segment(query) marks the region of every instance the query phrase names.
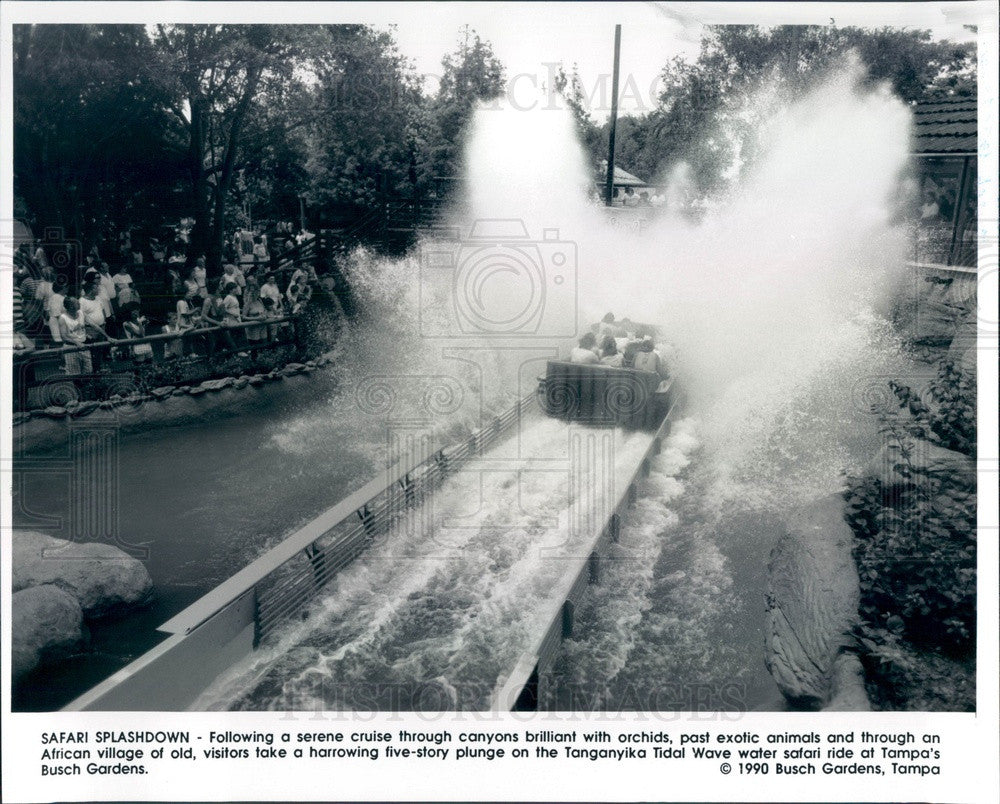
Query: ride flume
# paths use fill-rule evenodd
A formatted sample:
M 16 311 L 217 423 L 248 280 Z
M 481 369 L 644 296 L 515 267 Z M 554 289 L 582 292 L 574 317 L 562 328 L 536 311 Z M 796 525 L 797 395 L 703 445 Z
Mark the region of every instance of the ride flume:
M 467 499 L 486 465 L 495 475 L 500 465 L 510 476 L 497 482 L 506 489 L 539 462 L 530 450 L 511 461 L 509 444 L 518 452 L 525 444 L 564 444 L 565 459 L 560 490 L 543 505 L 557 523 L 541 541 L 525 540 L 524 549 L 537 551 L 544 561 L 534 565 L 540 577 L 533 580 L 543 591 L 529 606 L 517 628 L 518 640 L 506 644 L 485 664 L 491 691 L 470 701 L 450 700 L 452 708 L 530 708 L 538 698 L 538 677 L 552 661 L 562 638 L 572 635 L 573 611 L 589 584 L 599 580 L 601 556 L 616 538 L 624 510 L 635 500 L 637 479 L 647 473 L 679 406 L 676 384 L 640 370 L 550 361 L 536 393 L 528 395 L 459 443 L 428 453 L 425 444 L 410 444 L 404 456 L 387 471 L 295 533 L 159 628 L 171 636 L 68 706 L 67 710 L 169 710 L 225 707 L 252 708 L 241 669 L 270 650 L 280 655 L 289 631 L 322 619 L 324 605 L 341 592 L 333 582 L 365 551 L 372 555 L 364 564 L 387 565 L 386 556 L 401 557 L 406 550 L 420 551 L 447 538 L 448 499 Z M 462 572 L 482 573 L 477 583 L 484 588 L 499 583 L 496 569 L 473 554 L 456 551 Z M 433 521 L 430 530 L 414 536 L 413 520 Z M 206 701 L 207 689 L 223 690 Z M 437 555 L 435 566 L 450 566 Z M 486 524 L 472 529 L 487 532 Z

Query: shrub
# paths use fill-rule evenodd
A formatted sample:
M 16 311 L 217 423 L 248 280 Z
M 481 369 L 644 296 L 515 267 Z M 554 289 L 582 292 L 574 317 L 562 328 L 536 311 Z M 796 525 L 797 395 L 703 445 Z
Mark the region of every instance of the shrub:
M 929 708 L 966 709 L 974 707 L 974 673 L 966 666 L 974 660 L 976 613 L 976 494 L 965 478 L 932 473 L 917 457 L 920 438 L 971 456 L 975 453 L 975 384 L 948 361 L 941 361 L 936 378 L 922 397 L 901 382 L 889 382 L 898 402 L 897 410 L 878 411 L 886 440 L 899 448 L 891 486 L 878 477 L 849 478 L 845 498 L 845 516 L 854 533 L 854 555 L 861 583 L 860 622 L 856 634 L 869 681 L 875 685 L 876 698 L 891 708 Z

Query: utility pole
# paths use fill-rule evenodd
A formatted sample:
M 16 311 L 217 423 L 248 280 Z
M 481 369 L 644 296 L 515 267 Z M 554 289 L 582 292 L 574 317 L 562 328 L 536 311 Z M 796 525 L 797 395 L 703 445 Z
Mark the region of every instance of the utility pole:
M 612 206 L 615 153 L 615 142 L 618 102 L 619 68 L 620 55 L 621 25 L 616 23 L 615 33 L 612 91 L 612 102 L 610 119 L 608 153 L 605 195 L 605 202 L 607 206 Z

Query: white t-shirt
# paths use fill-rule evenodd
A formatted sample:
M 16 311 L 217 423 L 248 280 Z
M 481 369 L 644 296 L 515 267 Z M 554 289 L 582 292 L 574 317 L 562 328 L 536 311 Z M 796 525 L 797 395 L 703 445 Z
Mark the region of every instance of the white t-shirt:
M 54 291 L 47 297 L 45 304 L 46 313 L 51 318 L 55 318 L 64 313 L 64 303 L 65 295 Z
M 176 308 L 178 327 L 182 329 L 190 328 L 193 324 L 193 311 L 191 305 L 184 299 L 179 299 L 176 304 Z
M 79 299 L 80 310 L 83 315 L 85 323 L 91 326 L 104 327 L 106 319 L 104 303 L 100 297 L 92 300 L 85 297 Z
M 103 274 L 98 274 L 99 288 L 97 298 L 102 304 L 105 317 L 109 317 L 113 315 L 113 308 L 110 301 L 117 298 L 117 288 L 111 276 Z
M 574 363 L 583 364 L 596 364 L 600 362 L 598 356 L 591 350 L 580 347 L 575 347 L 571 350 L 570 357 L 570 361 Z
M 282 300 L 282 296 L 280 290 L 276 285 L 269 283 L 265 283 L 260 290 L 260 296 L 263 298 L 271 298 L 274 302 L 276 307 L 280 307 Z
M 239 301 L 235 295 L 230 292 L 223 300 L 222 305 L 224 312 L 223 324 L 235 324 L 240 322 L 240 305 Z
M 99 276 L 101 291 L 106 294 L 109 300 L 117 297 L 117 289 L 114 277 L 109 274 L 100 273 Z
M 65 338 L 67 342 L 75 344 L 82 344 L 86 342 L 86 336 L 84 315 L 82 310 L 78 310 L 76 317 L 71 317 L 68 313 L 64 312 L 59 316 L 60 320 L 66 325 L 67 332 Z
M 235 273 L 224 273 L 223 278 L 223 284 L 233 283 L 237 286 L 236 293 L 237 295 L 241 295 L 242 291 L 246 284 L 246 280 L 244 275 L 238 271 L 233 272 Z

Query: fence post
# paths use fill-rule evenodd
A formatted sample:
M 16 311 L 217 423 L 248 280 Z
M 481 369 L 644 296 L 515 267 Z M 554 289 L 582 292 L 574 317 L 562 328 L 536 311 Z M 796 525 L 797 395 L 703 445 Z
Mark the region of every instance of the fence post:
M 449 463 L 443 449 L 435 453 L 434 459 L 440 469 L 442 478 L 448 475 L 449 471 Z
M 414 483 L 409 472 L 399 481 L 404 493 L 405 506 L 412 506 L 415 499 L 415 494 Z
M 374 539 L 376 528 L 375 517 L 366 504 L 356 512 L 364 528 L 366 535 L 369 539 Z
M 324 578 L 326 566 L 326 556 L 324 551 L 314 542 L 305 548 L 304 552 L 310 563 L 313 571 L 314 580 L 317 587 L 322 587 L 325 583 Z

